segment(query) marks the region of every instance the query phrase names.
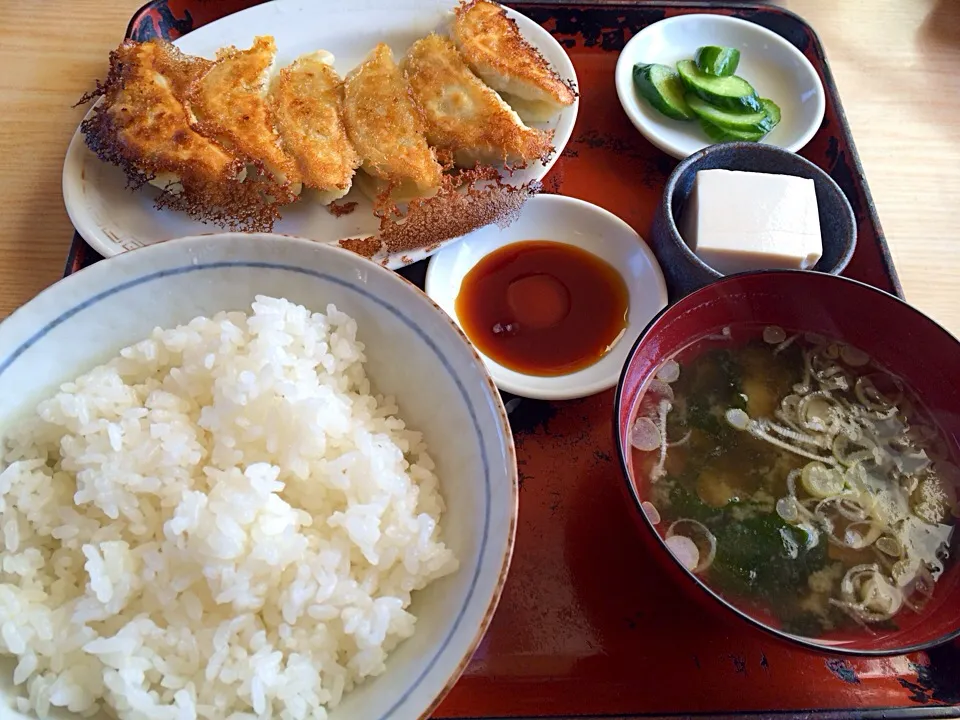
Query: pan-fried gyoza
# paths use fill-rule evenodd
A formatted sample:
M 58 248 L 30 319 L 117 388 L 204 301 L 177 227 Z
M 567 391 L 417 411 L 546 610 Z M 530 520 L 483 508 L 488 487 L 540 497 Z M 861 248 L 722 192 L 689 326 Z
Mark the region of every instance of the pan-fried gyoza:
M 333 56 L 323 51 L 301 55 L 295 62 L 281 70 L 273 83 L 270 93 L 270 105 L 283 148 L 292 156 L 305 186 L 318 191 L 321 202 L 326 203 L 344 196 L 351 188 L 353 175 L 361 160 L 349 139 L 342 116 L 343 84 L 332 65 Z
M 498 91 L 527 123 L 547 120 L 575 101 L 577 95 L 557 74 L 539 52 L 525 40 L 514 22 L 500 5 L 486 0 L 471 0 L 458 5 L 452 31 L 453 38 L 471 69 L 494 90 Z
M 331 204 L 349 193 L 354 183 L 373 201 L 376 217 L 434 213 L 427 225 L 437 228 L 436 209 L 423 204 L 448 185 L 463 193 L 465 180 L 478 186 L 464 197 L 471 203 L 495 204 L 503 189 L 477 179 L 547 159 L 554 152 L 551 133 L 524 123 L 544 119 L 572 103 L 576 96 L 522 36 L 500 7 L 484 0 L 464 0 L 457 10 L 449 38 L 433 33 L 415 42 L 399 66 L 387 44 L 379 43 L 358 66 L 338 74 L 331 54 L 320 49 L 304 53 L 276 72 L 277 49 L 273 36 L 258 36 L 247 49 L 221 48 L 213 59 L 186 55 L 165 40 L 126 41 L 112 53 L 109 76 L 82 101 L 99 100 L 81 127 L 87 145 L 104 161 L 121 167 L 134 189 L 148 183 L 160 189 L 156 206 L 184 212 L 194 219 L 235 230 L 270 231 L 285 205 L 307 202 L 330 204 L 331 213 L 339 216 L 357 203 Z M 461 213 L 461 218 L 449 218 L 449 227 L 423 237 L 422 247 L 464 230 L 465 217 L 485 217 L 484 213 Z M 448 207 L 453 196 L 448 192 L 433 205 Z M 498 53 L 510 61 L 512 70 L 493 60 Z M 463 175 L 466 168 L 482 171 Z
M 119 166 L 126 173 L 129 184 L 136 187 L 149 183 L 161 189 L 158 206 L 181 211 L 200 221 L 216 223 L 233 229 L 250 230 L 268 230 L 279 215 L 275 201 L 265 195 L 257 183 L 248 179 L 244 160 L 235 153 L 195 130 L 191 114 L 183 102 L 187 89 L 209 65 L 209 61 L 183 55 L 174 47 L 160 39 L 141 43 L 126 41 L 110 55 L 111 67 L 106 81 L 83 100 L 101 96 L 93 114 L 80 125 L 87 144 L 102 160 Z
M 436 148 L 452 152 L 457 165 L 469 167 L 477 163 L 517 165 L 546 158 L 552 148 L 549 133 L 527 127 L 512 109 L 471 71 L 451 41 L 436 34 L 432 34 L 414 43 L 403 62 L 403 68 L 413 90 L 414 97 L 425 116 L 427 141 Z

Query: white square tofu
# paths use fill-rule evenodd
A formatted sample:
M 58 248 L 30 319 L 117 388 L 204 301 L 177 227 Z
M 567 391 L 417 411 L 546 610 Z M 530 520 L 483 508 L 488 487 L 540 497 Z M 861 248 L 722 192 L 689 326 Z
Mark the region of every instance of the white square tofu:
M 822 242 L 814 181 L 809 179 L 786 175 L 712 169 L 697 172 L 679 227 L 682 237 L 702 261 L 723 274 L 765 269 L 810 269 L 817 263 L 822 254 Z

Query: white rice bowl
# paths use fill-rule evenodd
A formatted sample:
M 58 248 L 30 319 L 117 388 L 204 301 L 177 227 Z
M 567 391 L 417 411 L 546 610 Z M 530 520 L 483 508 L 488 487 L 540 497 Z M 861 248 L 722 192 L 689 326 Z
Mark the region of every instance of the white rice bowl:
M 14 657 L 13 690 L 0 695 L 0 717 L 7 718 L 4 702 L 19 716 L 57 716 L 58 707 L 87 716 L 142 720 L 232 720 L 369 717 L 364 711 L 333 712 L 343 699 L 386 671 L 388 655 L 407 644 L 415 646 L 404 655 L 420 666 L 431 646 L 404 641 L 418 634 L 417 596 L 435 580 L 465 572 L 444 533 L 444 486 L 420 432 L 404 423 L 403 407 L 371 385 L 357 322 L 331 304 L 320 314 L 283 299 L 258 295 L 249 312 L 221 312 L 154 333 L 60 388 L 15 422 L 5 421 L 0 469 L 0 654 Z M 388 683 L 379 690 L 403 695 L 396 709 L 413 690 Z M 419 684 L 441 656 L 440 652 L 420 675 Z M 444 634 L 430 628 L 431 643 Z
M 387 651 L 414 633 L 415 617 L 407 612 L 412 592 L 457 569 L 456 559 L 438 538 L 443 501 L 421 435 L 406 428 L 392 399 L 372 394 L 355 322 L 330 304 L 325 315 L 281 299 L 258 297 L 251 316 L 237 312 L 198 318 L 124 349 L 117 358 L 68 384 L 9 434 L 0 481 L 0 651 L 19 657 L 13 681 L 28 691 L 17 706 L 46 718 L 51 704 L 81 713 L 96 710 L 103 697 L 122 719 L 225 717 L 236 711 L 288 718 L 320 717 L 357 683 L 384 670 Z

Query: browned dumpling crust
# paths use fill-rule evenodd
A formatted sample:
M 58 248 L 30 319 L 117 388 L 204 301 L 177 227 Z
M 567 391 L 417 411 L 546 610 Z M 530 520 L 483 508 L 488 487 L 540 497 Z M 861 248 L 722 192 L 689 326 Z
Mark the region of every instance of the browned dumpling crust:
M 522 165 L 535 160 L 544 160 L 552 150 L 550 134 L 526 126 L 514 111 L 489 87 L 471 71 L 451 41 L 432 33 L 413 44 L 401 65 L 413 90 L 413 94 L 425 117 L 427 141 L 436 148 L 452 152 L 457 166 L 470 167 L 478 163 Z
M 302 55 L 289 66 L 282 69 L 272 85 L 269 99 L 274 121 L 284 149 L 293 159 L 305 185 L 319 191 L 322 202 L 327 203 L 344 196 L 351 188 L 354 172 L 360 164 L 360 158 L 349 139 L 343 117 L 343 82 L 332 66 L 332 56 L 322 51 Z
M 368 178 L 358 176 L 358 181 L 367 194 L 375 197 L 389 188 L 392 198 L 398 200 L 435 195 L 441 183 L 442 169 L 426 139 L 424 121 L 414 102 L 409 84 L 394 60 L 390 48 L 381 42 L 345 79 L 344 118 L 349 137 L 362 160 L 362 169 Z
M 576 93 L 553 69 L 542 55 L 524 39 L 515 22 L 507 16 L 503 7 L 488 0 L 469 0 L 458 5 L 452 31 L 453 39 L 471 69 L 486 83 L 501 94 L 526 122 L 546 121 L 576 100 Z

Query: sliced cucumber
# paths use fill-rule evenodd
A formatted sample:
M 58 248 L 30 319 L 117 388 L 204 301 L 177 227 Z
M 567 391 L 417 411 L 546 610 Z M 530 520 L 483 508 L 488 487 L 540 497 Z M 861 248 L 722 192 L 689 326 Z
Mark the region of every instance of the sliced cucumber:
M 748 141 L 755 142 L 760 140 L 780 122 L 781 115 L 779 107 L 772 101 L 768 99 L 760 99 L 764 111 L 766 131 L 752 131 L 713 123 L 706 117 L 701 115 L 701 126 L 710 139 L 716 142 L 725 142 Z
M 722 77 L 732 76 L 736 71 L 740 58 L 740 51 L 736 48 L 713 46 L 706 46 L 698 49 L 696 56 L 696 65 L 703 72 L 710 75 Z
M 635 86 L 639 94 L 661 113 L 671 118 L 679 120 L 692 120 L 696 117 L 688 106 L 684 98 L 685 88 L 677 73 L 670 67 L 658 64 L 636 64 L 633 69 L 633 77 Z
M 768 119 L 769 128 L 768 132 L 778 125 L 781 119 L 781 111 L 778 105 L 771 100 L 766 98 L 761 98 L 760 103 Z
M 766 134 L 762 132 L 753 132 L 738 130 L 725 129 L 712 124 L 708 120 L 701 119 L 701 125 L 704 131 L 711 140 L 717 143 L 728 142 L 739 142 L 746 141 L 755 142 L 761 140 Z
M 714 106 L 693 93 L 687 93 L 686 101 L 693 112 L 702 119 L 722 129 L 753 133 L 767 133 L 774 125 L 766 112 L 733 112 L 721 109 Z
M 749 111 L 756 112 L 761 110 L 759 99 L 753 87 L 745 80 L 737 76 L 721 77 L 712 76 L 700 71 L 694 60 L 684 60 L 677 63 L 677 70 L 681 79 L 689 90 L 704 100 L 722 109 L 737 111 Z

